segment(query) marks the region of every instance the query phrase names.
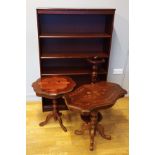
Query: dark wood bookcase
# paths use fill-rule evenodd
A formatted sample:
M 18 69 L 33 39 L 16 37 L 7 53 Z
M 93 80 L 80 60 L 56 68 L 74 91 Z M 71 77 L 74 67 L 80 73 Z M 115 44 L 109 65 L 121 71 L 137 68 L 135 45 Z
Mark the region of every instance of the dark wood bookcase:
M 97 57 L 106 59 L 104 63 L 99 65 L 98 76 L 98 80 L 106 80 L 107 76 L 109 59 L 111 44 L 115 9 L 37 9 L 38 36 L 39 46 L 40 71 L 41 77 L 45 76 L 58 75 L 67 75 L 73 78 L 77 82 L 77 87 L 82 84 L 91 82 L 92 65 L 86 60 L 89 58 Z M 43 111 L 48 111 L 52 110 L 51 100 L 42 98 Z M 67 109 L 64 103 L 63 99 L 59 99 L 59 109 L 62 110 Z

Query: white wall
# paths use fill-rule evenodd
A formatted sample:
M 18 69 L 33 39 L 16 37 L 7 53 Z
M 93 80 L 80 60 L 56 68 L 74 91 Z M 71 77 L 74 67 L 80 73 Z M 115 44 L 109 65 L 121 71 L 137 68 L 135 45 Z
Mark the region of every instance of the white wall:
M 128 24 L 129 26 L 128 19 L 129 19 L 128 14 L 129 13 L 128 6 L 128 0 L 35 0 L 37 1 L 31 0 L 27 0 L 27 41 L 26 68 L 26 76 L 27 74 L 26 86 L 27 100 L 32 100 L 37 99 L 33 90 L 31 86 L 32 82 L 36 80 L 39 76 L 39 63 L 38 46 L 37 33 L 36 12 L 36 8 L 40 7 L 57 8 L 116 8 L 116 13 L 114 23 L 114 27 L 112 44 L 110 60 L 109 68 L 108 81 L 112 81 L 118 83 L 128 90 L 128 70 L 124 70 L 124 74 L 122 75 L 113 75 L 112 72 L 113 68 L 123 68 L 125 69 L 127 64 L 129 43 L 128 38 L 129 38 L 128 31 Z M 123 78 L 126 77 L 126 79 Z

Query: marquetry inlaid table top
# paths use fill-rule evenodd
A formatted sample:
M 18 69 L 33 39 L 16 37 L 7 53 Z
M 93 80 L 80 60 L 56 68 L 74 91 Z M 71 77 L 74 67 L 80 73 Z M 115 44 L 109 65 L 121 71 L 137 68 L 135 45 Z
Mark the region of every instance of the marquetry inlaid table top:
M 32 84 L 32 86 L 34 90 L 35 91 L 37 96 L 45 97 L 56 96 L 72 91 L 76 84 L 70 77 L 64 76 L 51 76 L 47 77 L 44 77 L 40 78 Z
M 82 112 L 90 112 L 90 111 L 104 108 L 112 106 L 116 101 L 117 99 L 122 97 L 127 93 L 126 90 L 122 89 L 118 84 L 102 81 L 103 82 L 100 82 L 88 84 L 83 85 L 74 91 L 69 93 L 70 94 L 65 95 L 65 100 L 66 98 L 68 108 L 72 110 L 76 110 Z

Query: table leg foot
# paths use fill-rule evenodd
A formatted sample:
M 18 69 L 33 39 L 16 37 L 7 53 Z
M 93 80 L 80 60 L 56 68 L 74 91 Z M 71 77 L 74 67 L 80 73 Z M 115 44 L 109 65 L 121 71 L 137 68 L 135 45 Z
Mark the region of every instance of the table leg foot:
M 81 129 L 79 130 L 75 130 L 74 134 L 75 133 L 77 135 L 83 135 L 85 130 L 89 130 L 90 126 L 90 123 L 84 123 L 81 125 Z
M 49 113 L 51 114 L 48 114 L 45 120 L 45 121 L 42 122 L 38 125 L 42 126 L 46 125 L 48 122 L 53 116 L 53 114 Z
M 77 135 L 83 135 L 83 131 L 81 130 L 76 130 L 73 132 Z
M 58 120 L 61 127 L 66 133 L 67 131 L 67 130 L 65 126 L 63 125 L 61 117 L 57 112 L 57 120 Z
M 111 136 L 110 135 L 106 135 L 104 131 L 104 127 L 100 124 L 97 125 L 97 130 L 99 133 L 104 139 L 111 140 Z

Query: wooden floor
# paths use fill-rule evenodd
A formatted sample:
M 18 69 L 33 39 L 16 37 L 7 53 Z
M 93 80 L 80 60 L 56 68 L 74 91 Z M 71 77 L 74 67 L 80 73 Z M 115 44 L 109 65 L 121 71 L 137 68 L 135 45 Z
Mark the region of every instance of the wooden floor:
M 101 138 L 98 134 L 95 138 L 95 147 L 94 151 L 89 151 L 89 137 L 87 131 L 83 136 L 74 135 L 74 130 L 79 128 L 82 122 L 80 119 L 79 114 L 67 111 L 63 111 L 63 121 L 69 132 L 63 132 L 58 123 L 51 120 L 47 125 L 43 127 L 39 127 L 39 122 L 45 119 L 47 113 L 42 113 L 41 108 L 41 102 L 28 102 L 27 105 L 27 136 L 26 134 L 27 140 L 27 155 L 128 155 L 128 98 L 124 98 L 119 100 L 118 100 L 116 104 L 110 109 L 101 111 L 103 115 L 103 120 L 100 122 L 104 125 L 106 133 L 112 135 L 112 140 L 110 141 Z

